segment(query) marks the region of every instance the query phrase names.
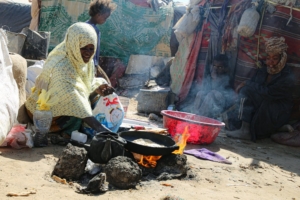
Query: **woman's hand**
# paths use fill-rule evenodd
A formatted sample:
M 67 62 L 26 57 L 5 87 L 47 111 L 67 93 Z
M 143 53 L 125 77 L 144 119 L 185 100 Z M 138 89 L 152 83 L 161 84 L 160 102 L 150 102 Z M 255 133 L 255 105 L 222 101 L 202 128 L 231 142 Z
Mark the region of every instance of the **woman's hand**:
M 239 93 L 240 89 L 246 85 L 246 82 L 245 81 L 243 82 L 237 86 L 237 88 L 235 90 L 236 93 Z
M 94 91 L 101 96 L 106 96 L 112 94 L 115 90 L 115 89 L 107 84 L 102 84 L 104 85 L 101 85 Z

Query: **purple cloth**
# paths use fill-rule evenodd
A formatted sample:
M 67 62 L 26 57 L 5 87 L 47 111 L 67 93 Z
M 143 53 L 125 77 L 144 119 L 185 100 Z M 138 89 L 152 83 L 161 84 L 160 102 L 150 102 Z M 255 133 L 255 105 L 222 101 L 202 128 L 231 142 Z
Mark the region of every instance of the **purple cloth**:
M 219 155 L 204 148 L 200 149 L 196 149 L 184 150 L 184 153 L 187 154 L 195 156 L 195 157 L 207 160 L 211 160 L 211 161 L 223 163 L 228 164 L 232 164 L 231 162 Z

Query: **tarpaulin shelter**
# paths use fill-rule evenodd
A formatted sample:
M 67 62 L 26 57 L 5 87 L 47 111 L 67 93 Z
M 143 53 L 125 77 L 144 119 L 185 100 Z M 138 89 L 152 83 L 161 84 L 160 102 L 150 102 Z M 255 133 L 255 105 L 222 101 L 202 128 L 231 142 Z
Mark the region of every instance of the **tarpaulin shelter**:
M 31 15 L 30 13 L 31 9 L 31 5 L 32 4 L 27 1 L 17 0 L 0 0 L 0 27 L 6 30 L 17 33 L 22 31 L 21 30 L 24 28 L 29 26 L 31 19 Z
M 117 8 L 103 25 L 99 26 L 101 33 L 101 56 L 107 56 L 120 58 L 123 60 L 127 60 L 131 54 L 138 54 L 164 56 L 170 56 L 170 39 L 172 27 L 172 22 L 174 9 L 173 8 L 172 3 L 166 6 L 160 7 L 156 12 L 152 9 L 138 6 L 129 1 L 123 0 L 116 0 Z M 51 31 L 50 51 L 52 49 L 64 39 L 65 33 L 68 27 L 72 24 L 79 21 L 86 21 L 89 19 L 88 10 L 90 0 L 56 0 L 52 1 L 42 1 L 42 4 L 40 16 L 39 31 Z

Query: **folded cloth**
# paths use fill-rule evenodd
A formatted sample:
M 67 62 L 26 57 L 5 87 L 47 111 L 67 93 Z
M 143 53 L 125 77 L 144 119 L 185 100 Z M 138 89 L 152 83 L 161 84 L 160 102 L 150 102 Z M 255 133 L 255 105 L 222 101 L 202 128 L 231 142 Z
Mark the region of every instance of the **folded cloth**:
M 215 153 L 208 150 L 208 149 L 203 148 L 201 149 L 196 149 L 184 150 L 184 153 L 187 154 L 195 156 L 195 157 L 207 160 L 211 160 L 211 161 L 223 163 L 228 164 L 232 164 L 231 162 L 219 155 Z

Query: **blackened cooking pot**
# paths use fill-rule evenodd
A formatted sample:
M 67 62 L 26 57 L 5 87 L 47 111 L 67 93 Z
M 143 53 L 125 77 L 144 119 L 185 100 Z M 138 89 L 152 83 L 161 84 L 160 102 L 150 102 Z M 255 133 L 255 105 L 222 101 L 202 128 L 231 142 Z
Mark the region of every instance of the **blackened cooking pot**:
M 122 138 L 118 135 L 114 133 L 110 132 L 100 132 L 95 135 L 92 140 L 90 144 L 83 144 L 79 143 L 76 141 L 70 141 L 73 145 L 81 147 L 83 147 L 87 150 L 89 159 L 95 163 L 99 163 L 103 164 L 108 162 L 110 159 L 115 157 L 124 155 L 124 145 L 126 144 L 126 140 Z
M 127 142 L 124 147 L 129 151 L 143 155 L 151 155 L 156 156 L 163 155 L 167 155 L 173 152 L 174 151 L 179 149 L 179 147 L 172 138 L 169 137 L 164 135 L 157 134 L 152 132 L 136 131 L 126 131 L 124 132 L 119 133 L 120 137 L 124 138 Z M 164 145 L 166 147 L 154 147 L 138 144 L 132 141 L 137 139 L 146 139 L 150 140 L 155 143 L 160 145 Z

